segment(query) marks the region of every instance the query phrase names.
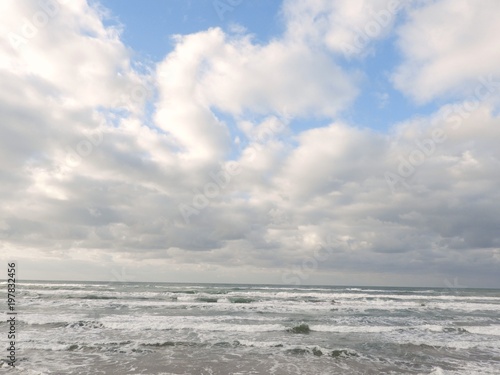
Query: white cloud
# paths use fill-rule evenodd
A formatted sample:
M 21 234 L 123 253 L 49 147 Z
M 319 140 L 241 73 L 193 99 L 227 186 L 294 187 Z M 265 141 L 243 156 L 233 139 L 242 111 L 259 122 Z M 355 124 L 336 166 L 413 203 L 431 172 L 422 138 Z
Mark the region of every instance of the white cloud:
M 433 99 L 452 95 L 460 97 L 473 94 L 481 76 L 486 77 L 493 75 L 498 83 L 500 75 L 500 51 L 497 38 L 500 32 L 498 17 L 500 13 L 500 3 L 494 0 L 481 1 L 481 5 L 465 0 L 424 1 L 409 11 L 408 21 L 398 29 L 398 45 L 404 56 L 404 60 L 393 76 L 395 86 L 419 102 L 428 102 Z
M 45 91 L 50 99 L 65 101 L 76 107 L 95 106 L 112 106 L 117 104 L 117 97 L 141 82 L 140 78 L 130 69 L 129 52 L 119 39 L 118 30 L 104 27 L 99 13 L 82 0 L 68 2 L 48 1 L 27 1 L 20 4 L 11 2 L 7 12 L 3 13 L 0 31 L 5 38 L 0 46 L 0 51 L 2 68 L 13 78 L 31 79 Z
M 405 3 L 399 0 L 308 0 L 289 0 L 284 3 L 283 11 L 287 24 L 287 36 L 293 40 L 304 40 L 311 44 L 322 45 L 334 52 L 349 56 L 365 55 L 370 52 L 370 47 L 373 41 L 387 36 L 391 30 L 398 13 Z
M 265 45 L 254 44 L 250 36 L 227 36 L 220 29 L 216 28 L 204 32 L 177 38 L 177 47 L 162 65 L 159 77 L 160 85 L 165 88 L 165 100 L 170 102 L 174 100 L 170 90 L 174 90 L 177 95 L 181 92 L 195 99 L 197 104 L 238 115 L 246 111 L 251 111 L 264 114 L 269 112 L 278 114 L 332 116 L 344 108 L 356 96 L 356 89 L 353 82 L 354 78 L 340 68 L 323 53 L 309 49 L 306 45 L 292 41 L 274 40 Z

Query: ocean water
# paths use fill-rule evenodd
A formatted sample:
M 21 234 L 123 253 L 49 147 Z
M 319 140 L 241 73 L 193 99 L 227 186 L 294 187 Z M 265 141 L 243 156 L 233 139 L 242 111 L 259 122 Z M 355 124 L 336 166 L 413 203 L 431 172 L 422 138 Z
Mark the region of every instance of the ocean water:
M 500 374 L 500 290 L 483 289 L 334 287 L 206 284 L 53 282 L 18 282 L 17 366 L 12 372 L 3 361 L 0 368 L 1 373 L 42 374 L 302 374 Z M 309 333 L 294 328 L 302 324 L 309 326 Z M 3 320 L 0 330 L 6 337 L 7 325 Z

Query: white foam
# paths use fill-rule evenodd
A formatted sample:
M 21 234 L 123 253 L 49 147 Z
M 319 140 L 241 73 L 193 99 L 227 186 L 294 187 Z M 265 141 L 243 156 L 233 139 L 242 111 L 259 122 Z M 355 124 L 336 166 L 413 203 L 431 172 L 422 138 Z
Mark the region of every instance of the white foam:
M 354 333 L 352 332 L 367 333 L 373 333 L 388 332 L 395 331 L 399 329 L 405 328 L 406 327 L 394 326 L 371 326 L 367 325 L 359 326 L 334 325 L 333 325 L 310 325 L 310 329 L 314 331 L 327 332 L 332 332 L 345 333 L 349 332 Z
M 445 370 L 439 367 L 434 367 L 430 373 L 422 373 L 419 375 L 499 375 L 500 371 L 498 364 L 487 363 L 475 362 L 474 363 L 468 362 L 463 364 L 459 370 Z
M 500 325 L 491 325 L 487 326 L 466 326 L 462 327 L 471 333 L 483 335 L 489 335 L 500 336 Z
M 213 316 L 211 317 L 203 316 L 138 316 L 138 317 L 108 316 L 99 320 L 107 328 L 111 329 L 130 330 L 180 330 L 187 329 L 195 331 L 216 331 L 239 332 L 259 332 L 284 331 L 285 327 L 280 324 L 275 324 L 265 323 L 268 319 L 261 317 L 259 324 L 242 324 L 241 322 L 229 323 L 236 319 L 224 316 Z M 245 320 L 237 318 L 238 321 Z M 255 319 L 247 319 L 249 321 Z
M 86 316 L 82 314 L 69 314 L 71 313 L 57 314 L 52 313 L 50 314 L 44 314 L 28 313 L 24 312 L 18 315 L 17 320 L 26 324 L 31 325 L 41 324 L 60 323 L 69 323 L 81 320 L 84 320 Z
M 107 284 L 95 284 L 87 283 L 89 284 L 73 283 L 37 283 L 23 282 L 21 281 L 17 284 L 20 286 L 40 286 L 46 288 L 51 288 L 58 287 L 56 288 L 65 287 L 78 287 L 91 288 L 89 289 L 96 287 L 109 287 L 109 285 Z

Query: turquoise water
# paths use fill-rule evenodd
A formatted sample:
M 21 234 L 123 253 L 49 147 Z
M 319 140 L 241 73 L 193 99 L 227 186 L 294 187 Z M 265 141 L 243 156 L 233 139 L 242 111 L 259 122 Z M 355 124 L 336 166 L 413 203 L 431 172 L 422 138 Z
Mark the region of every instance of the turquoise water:
M 341 374 L 500 374 L 500 291 L 488 289 L 460 289 L 300 286 L 202 284 L 45 282 L 33 281 L 18 284 L 18 368 L 12 373 L 33 374 Z

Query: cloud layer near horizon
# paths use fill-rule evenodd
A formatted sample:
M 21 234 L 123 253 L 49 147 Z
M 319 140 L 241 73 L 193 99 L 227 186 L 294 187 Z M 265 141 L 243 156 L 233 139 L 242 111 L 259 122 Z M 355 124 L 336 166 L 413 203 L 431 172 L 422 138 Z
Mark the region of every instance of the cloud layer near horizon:
M 119 30 L 104 26 L 105 13 L 81 0 L 44 9 L 35 1 L 9 2 L 1 14 L 0 79 L 3 89 L 0 95 L 0 160 L 1 180 L 0 245 L 3 259 L 16 257 L 27 262 L 34 276 L 37 262 L 59 274 L 45 277 L 64 278 L 70 273 L 47 264 L 54 261 L 95 278 L 103 278 L 103 267 L 125 268 L 157 280 L 170 280 L 165 271 L 183 280 L 214 281 L 214 271 L 225 281 L 286 282 L 292 268 L 300 282 L 358 283 L 439 283 L 445 278 L 459 277 L 467 285 L 499 286 L 500 246 L 500 166 L 498 101 L 500 94 L 499 50 L 494 38 L 500 6 L 492 0 L 489 13 L 468 7 L 466 1 L 421 2 L 404 8 L 407 19 L 389 22 L 354 58 L 363 58 L 379 39 L 393 34 L 403 57 L 391 75 L 395 88 L 417 102 L 439 101 L 445 104 L 431 116 L 409 118 L 385 133 L 347 123 L 342 117 L 360 92 L 360 73 L 341 63 L 356 31 L 388 7 L 387 2 L 287 1 L 283 4 L 284 33 L 263 45 L 244 32 L 229 34 L 218 28 L 175 37 L 175 48 L 165 59 L 139 72 L 131 61 L 132 51 L 121 42 Z M 47 24 L 27 34 L 25 20 L 43 10 L 48 16 Z M 324 126 L 301 130 L 294 128 L 295 121 L 323 119 Z M 319 249 L 328 249 L 328 255 L 318 261 Z

